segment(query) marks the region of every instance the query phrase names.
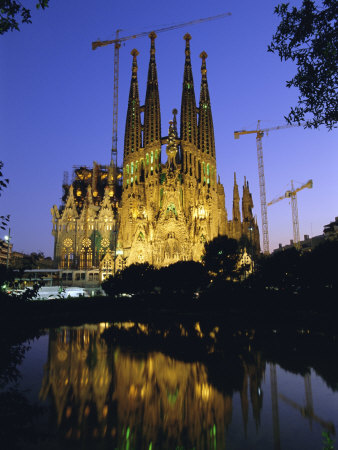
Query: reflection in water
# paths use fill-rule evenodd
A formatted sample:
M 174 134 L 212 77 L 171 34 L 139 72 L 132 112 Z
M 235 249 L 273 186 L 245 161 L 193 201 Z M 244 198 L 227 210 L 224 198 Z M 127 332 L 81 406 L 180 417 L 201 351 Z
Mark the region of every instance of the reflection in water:
M 189 362 L 177 359 L 154 349 L 135 352 L 130 351 L 130 342 L 123 337 L 132 336 L 139 341 L 146 336 L 153 344 L 158 339 L 169 340 L 173 330 L 150 330 L 147 325 L 130 323 L 89 325 L 76 328 L 60 328 L 50 332 L 48 357 L 40 394 L 41 400 L 52 399 L 59 436 L 74 442 L 79 441 L 89 448 L 95 448 L 94 442 L 100 442 L 100 448 L 135 449 L 226 449 L 226 431 L 233 418 L 233 391 L 239 391 L 244 436 L 246 436 L 250 414 L 258 431 L 263 403 L 262 384 L 265 376 L 266 362 L 260 352 L 251 350 L 251 337 L 247 334 L 247 349 L 233 357 L 216 360 L 217 364 L 210 364 L 201 357 Z M 306 406 L 301 406 L 278 391 L 276 365 L 270 364 L 270 372 L 273 449 L 280 450 L 279 400 L 300 412 L 302 416 L 315 421 L 334 434 L 334 426 L 315 415 L 313 406 L 310 375 L 304 376 Z M 203 333 L 199 323 L 195 323 L 189 330 L 181 325 L 177 328 L 178 338 L 187 337 L 192 329 L 198 340 L 209 339 L 205 347 L 208 355 L 215 357 L 218 327 Z M 116 345 L 106 343 L 114 341 L 111 336 L 115 336 Z M 106 342 L 103 332 L 111 337 Z M 224 384 L 217 382 L 217 374 Z M 238 361 L 240 368 L 234 370 Z
M 111 384 L 113 366 L 111 357 L 108 353 L 106 342 L 99 337 L 105 326 L 97 325 L 81 327 L 82 328 L 63 328 L 50 331 L 48 361 L 45 367 L 45 372 L 40 393 L 40 397 L 45 400 L 50 393 L 54 402 L 58 427 L 64 432 L 67 438 L 72 437 L 76 438 L 85 437 L 88 433 L 94 437 L 105 435 L 107 431 L 108 395 Z
M 279 421 L 278 398 L 277 377 L 276 372 L 276 368 L 275 364 L 270 364 L 270 373 L 271 395 L 272 411 L 273 427 L 274 450 L 280 450 L 280 436 Z
M 287 404 L 300 412 L 302 416 L 309 420 L 310 425 L 310 429 L 312 429 L 312 421 L 315 421 L 321 425 L 325 429 L 329 431 L 330 433 L 335 434 L 335 428 L 332 422 L 325 421 L 314 413 L 312 394 L 311 381 L 310 375 L 306 374 L 304 377 L 305 395 L 305 406 L 300 405 L 283 394 L 279 394 L 279 398 L 283 400 Z
M 159 352 L 153 352 L 141 355 L 123 351 L 118 347 L 108 348 L 106 342 L 101 336 L 106 324 L 76 328 L 63 328 L 51 331 L 50 335 L 48 361 L 46 365 L 40 396 L 44 401 L 49 394 L 54 402 L 57 422 L 59 429 L 65 437 L 74 439 L 103 437 L 111 439 L 117 448 L 185 448 L 208 449 L 225 448 L 225 431 L 232 418 L 232 396 L 221 392 L 209 383 L 207 368 L 203 363 L 178 361 Z M 249 402 L 251 401 L 253 416 L 258 428 L 262 403 L 262 394 L 260 386 L 265 368 L 258 355 L 255 365 L 243 361 L 243 375 L 241 397 L 243 424 L 246 431 L 249 413 Z

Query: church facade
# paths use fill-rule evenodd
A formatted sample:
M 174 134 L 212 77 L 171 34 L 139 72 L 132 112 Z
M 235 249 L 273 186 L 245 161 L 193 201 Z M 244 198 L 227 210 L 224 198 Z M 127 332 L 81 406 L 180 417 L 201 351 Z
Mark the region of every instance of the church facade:
M 72 268 L 85 269 L 97 267 L 104 276 L 133 263 L 147 262 L 159 268 L 182 260 L 201 261 L 205 243 L 220 235 L 225 235 L 237 239 L 246 236 L 255 248 L 259 250 L 259 230 L 252 212 L 253 204 L 248 182 L 244 179 L 241 215 L 239 190 L 235 175 L 234 179 L 232 219 L 228 221 L 224 189 L 217 174 L 215 141 L 206 67 L 207 53 L 201 52 L 201 84 L 199 105 L 196 104 L 190 54 L 190 34 L 185 35 L 185 59 L 179 128 L 177 122 L 177 110 L 173 109 L 173 117 L 169 124 L 167 136 L 161 136 L 161 114 L 155 52 L 155 33 L 150 33 L 150 56 L 145 103 L 140 104 L 138 81 L 137 50 L 132 51 L 132 72 L 125 130 L 123 164 L 122 171 L 112 163 L 108 166 L 100 166 L 94 162 L 93 168 L 79 167 L 72 182 L 64 185 L 63 206 L 52 208 L 55 247 L 54 256 L 61 268 Z M 165 146 L 166 162 L 161 161 L 163 145 Z

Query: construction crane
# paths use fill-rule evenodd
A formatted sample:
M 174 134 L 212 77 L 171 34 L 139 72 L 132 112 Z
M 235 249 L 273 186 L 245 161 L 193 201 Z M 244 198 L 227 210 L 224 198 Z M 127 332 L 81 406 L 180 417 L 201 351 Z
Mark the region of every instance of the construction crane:
M 122 42 L 133 39 L 149 35 L 149 31 L 136 34 L 124 37 L 119 37 L 120 30 L 117 29 L 115 39 L 102 41 L 98 40 L 92 43 L 92 49 L 94 50 L 99 47 L 103 47 L 109 45 L 114 44 L 114 81 L 113 104 L 113 120 L 112 141 L 111 160 L 115 163 L 115 167 L 117 167 L 117 136 L 118 114 L 118 94 L 119 72 L 119 51 Z M 205 18 L 195 20 L 154 30 L 150 30 L 157 33 L 169 31 L 185 27 L 191 25 L 193 25 L 224 18 L 232 14 L 228 12 L 222 14 Z
M 264 254 L 269 254 L 269 244 L 268 223 L 267 214 L 266 193 L 265 184 L 264 167 L 263 158 L 262 137 L 266 134 L 271 131 L 297 126 L 299 125 L 285 125 L 268 128 L 260 129 L 260 119 L 257 124 L 257 129 L 248 131 L 246 130 L 234 131 L 234 138 L 238 140 L 241 135 L 250 134 L 256 134 L 257 157 L 258 161 L 259 184 L 260 188 L 260 194 L 261 210 L 262 222 L 263 244 L 263 250 Z
M 267 206 L 274 204 L 285 198 L 289 198 L 291 200 L 292 216 L 293 230 L 294 244 L 296 247 L 299 246 L 300 239 L 299 224 L 298 216 L 297 193 L 306 188 L 312 189 L 313 185 L 313 181 L 310 179 L 304 184 L 298 188 L 294 189 L 293 179 L 291 182 L 291 190 L 286 191 L 283 195 L 276 198 L 269 202 Z

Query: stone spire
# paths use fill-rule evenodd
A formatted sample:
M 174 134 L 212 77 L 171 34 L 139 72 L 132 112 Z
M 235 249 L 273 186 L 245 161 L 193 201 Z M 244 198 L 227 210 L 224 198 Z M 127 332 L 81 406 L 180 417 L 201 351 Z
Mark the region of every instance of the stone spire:
M 176 135 L 177 138 L 177 121 L 176 116 L 178 112 L 176 108 L 175 107 L 172 111 L 173 117 L 173 127 L 175 131 Z
M 141 127 L 140 108 L 139 95 L 137 75 L 137 62 L 136 58 L 139 53 L 135 48 L 130 52 L 133 57 L 132 70 L 132 76 L 131 80 L 127 114 L 126 121 L 125 133 L 124 148 L 124 158 L 125 158 L 132 153 L 138 151 L 142 144 L 141 135 Z
M 213 157 L 215 157 L 215 145 L 213 124 L 209 92 L 208 88 L 207 75 L 206 63 L 207 53 L 203 51 L 200 55 L 200 57 L 202 60 L 201 72 L 202 76 L 201 82 L 200 97 L 199 112 L 198 135 L 198 146 L 203 153 L 209 154 Z
M 176 169 L 176 165 L 177 145 L 177 133 L 175 127 L 175 113 L 174 116 L 174 120 L 169 121 L 169 125 L 168 140 L 166 149 L 167 157 L 167 166 L 170 172 Z
M 150 56 L 147 85 L 144 114 L 144 147 L 156 143 L 160 145 L 161 133 L 161 125 L 160 106 L 158 86 L 157 72 L 155 56 L 155 40 L 157 36 L 155 32 L 151 32 L 148 37 L 151 39 Z
M 186 34 L 184 38 L 186 42 L 185 53 L 185 61 L 183 85 L 181 108 L 181 124 L 180 131 L 182 143 L 190 143 L 197 146 L 197 114 L 192 71 L 190 53 L 190 42 L 191 38 L 190 34 Z
M 234 179 L 233 198 L 233 209 L 232 218 L 233 222 L 239 222 L 239 224 L 241 224 L 240 207 L 240 200 L 239 191 L 236 179 L 236 171 L 234 174 Z
M 233 199 L 232 219 L 231 226 L 231 237 L 237 240 L 241 238 L 242 232 L 242 228 L 240 210 L 240 200 L 239 191 L 236 179 L 236 173 L 234 173 L 234 178 Z
M 253 222 L 253 216 L 252 212 L 253 204 L 252 196 L 249 190 L 249 184 L 246 179 L 246 177 L 244 177 L 243 193 L 242 200 L 242 212 L 243 222 L 245 221 L 249 222 Z

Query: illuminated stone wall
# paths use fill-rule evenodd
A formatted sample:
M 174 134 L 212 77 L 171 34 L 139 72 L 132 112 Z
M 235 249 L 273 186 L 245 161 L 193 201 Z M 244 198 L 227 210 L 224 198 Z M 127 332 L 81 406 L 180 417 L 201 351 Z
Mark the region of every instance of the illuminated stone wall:
M 161 137 L 161 113 L 155 54 L 155 33 L 150 33 L 151 45 L 145 104 L 140 104 L 138 82 L 137 49 L 132 50 L 132 71 L 126 119 L 122 174 L 112 166 L 105 168 L 94 163 L 93 169 L 83 168 L 77 170 L 75 179 L 65 192 L 63 206 L 52 208 L 55 257 L 61 267 L 88 268 L 100 266 L 102 273 L 111 274 L 116 249 L 118 255 L 115 268 L 120 269 L 133 263 L 148 262 L 158 267 L 184 260 L 201 261 L 205 243 L 222 234 L 239 240 L 244 233 L 249 239 L 253 248 L 259 249 L 259 233 L 256 219 L 252 212 L 253 205 L 248 183 L 244 180 L 242 203 L 242 216 L 240 210 L 240 198 L 236 177 L 234 181 L 232 220 L 228 220 L 223 186 L 217 176 L 215 140 L 206 66 L 207 53 L 202 52 L 200 100 L 197 108 L 195 96 L 190 53 L 190 34 L 185 35 L 185 57 L 179 133 L 177 123 L 177 110 L 173 109 L 173 119 L 169 124 L 168 136 Z M 162 164 L 162 146 L 165 146 L 167 162 Z
M 228 222 L 225 201 L 224 189 L 217 176 L 215 143 L 206 65 L 207 54 L 202 52 L 200 103 L 197 109 L 195 96 L 190 53 L 190 34 L 185 34 L 185 59 L 180 120 L 180 138 L 178 134 L 177 119 L 177 110 L 173 109 L 173 119 L 169 124 L 168 136 L 161 138 L 158 132 L 160 128 L 161 118 L 154 43 L 156 36 L 152 32 L 146 97 L 144 106 L 140 106 L 137 72 L 137 51 L 133 50 L 132 74 L 128 104 L 124 150 L 123 175 L 123 186 L 118 243 L 123 252 L 127 264 L 146 262 L 159 267 L 184 260 L 200 261 L 204 248 L 204 243 L 220 235 L 226 235 L 238 239 L 244 234 L 249 238 L 254 246 L 259 248 L 259 236 L 257 224 L 252 212 L 253 205 L 248 183 L 244 181 L 241 219 L 238 187 L 235 179 L 233 206 L 233 220 Z M 166 164 L 161 164 L 161 145 L 165 145 L 167 160 Z M 145 111 L 142 130 L 141 115 Z M 144 136 L 142 145 L 142 132 Z
M 63 184 L 63 204 L 58 208 L 55 204 L 51 210 L 53 223 L 54 249 L 54 257 L 60 268 L 89 269 L 100 266 L 106 256 L 110 257 L 115 250 L 117 235 L 117 213 L 121 196 L 121 188 L 120 184 L 121 174 L 113 165 L 107 166 L 99 166 L 95 161 L 92 168 L 80 167 L 74 171 L 74 178 L 71 184 Z

